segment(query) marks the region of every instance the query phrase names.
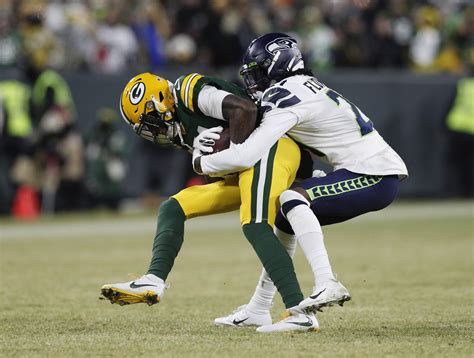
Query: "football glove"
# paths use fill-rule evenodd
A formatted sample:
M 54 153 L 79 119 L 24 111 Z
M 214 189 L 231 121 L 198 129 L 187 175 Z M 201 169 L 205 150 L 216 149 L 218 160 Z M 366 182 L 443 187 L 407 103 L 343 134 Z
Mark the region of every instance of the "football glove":
M 194 138 L 193 145 L 194 150 L 197 150 L 204 154 L 206 153 L 208 154 L 213 152 L 213 147 L 218 139 L 220 138 L 220 134 L 223 130 L 223 127 L 219 126 L 220 127 L 215 127 L 207 129 L 201 132 L 198 136 Z

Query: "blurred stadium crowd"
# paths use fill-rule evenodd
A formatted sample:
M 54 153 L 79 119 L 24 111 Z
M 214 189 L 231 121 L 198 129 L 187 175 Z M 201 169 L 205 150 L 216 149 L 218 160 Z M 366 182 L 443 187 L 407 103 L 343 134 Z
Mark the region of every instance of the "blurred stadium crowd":
M 467 74 L 474 68 L 474 6 L 471 1 L 451 0 L 319 0 L 308 1 L 288 0 L 136 0 L 28 0 L 18 1 L 0 0 L 0 172 L 0 213 L 35 217 L 40 211 L 47 213 L 63 210 L 77 210 L 101 205 L 117 208 L 123 196 L 122 188 L 131 150 L 124 127 L 115 124 L 118 114 L 115 108 L 99 109 L 94 127 L 85 133 L 77 127 L 77 111 L 69 85 L 60 73 L 70 72 L 105 74 L 135 73 L 141 71 L 163 71 L 172 66 L 199 66 L 213 70 L 221 68 L 238 68 L 243 52 L 252 39 L 265 32 L 278 31 L 290 33 L 298 39 L 307 62 L 318 72 L 342 68 L 389 68 L 415 72 Z M 164 196 L 174 193 L 190 178 L 190 168 L 186 154 L 140 142 L 136 156 L 146 162 L 162 160 L 162 165 L 146 166 L 144 192 L 154 190 Z M 5 77 L 11 68 L 22 73 L 22 80 Z
M 139 0 L 131 2 L 124 0 L 89 0 L 9 1 L 1 0 L 0 5 L 0 66 L 15 66 L 23 55 L 32 56 L 40 63 L 62 70 L 85 70 L 109 73 L 116 73 L 128 68 L 159 68 L 167 63 L 202 64 L 216 67 L 238 65 L 243 51 L 256 35 L 276 30 L 291 33 L 299 39 L 308 61 L 317 69 L 337 67 L 377 67 L 410 68 L 419 71 L 439 71 L 462 72 L 473 59 L 474 7 L 469 0 L 371 0 L 367 7 L 361 5 L 367 1 L 335 0 L 234 0 Z

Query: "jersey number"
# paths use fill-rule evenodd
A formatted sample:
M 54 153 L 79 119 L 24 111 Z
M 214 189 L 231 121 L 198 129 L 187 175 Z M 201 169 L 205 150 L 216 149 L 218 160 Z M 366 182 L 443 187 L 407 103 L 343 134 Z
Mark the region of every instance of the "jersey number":
M 355 116 L 357 122 L 360 128 L 361 134 L 363 136 L 373 131 L 373 124 L 367 116 L 363 116 L 359 109 L 354 104 L 344 97 L 338 93 L 334 91 L 329 89 L 326 93 L 328 97 L 332 100 L 338 105 L 340 104 L 339 100 L 345 101 L 351 108 Z

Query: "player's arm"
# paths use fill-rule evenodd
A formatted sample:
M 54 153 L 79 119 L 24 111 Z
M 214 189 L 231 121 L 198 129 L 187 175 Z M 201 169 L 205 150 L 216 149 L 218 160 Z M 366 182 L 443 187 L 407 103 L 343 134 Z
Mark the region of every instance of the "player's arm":
M 248 138 L 255 128 L 257 117 L 257 108 L 255 104 L 249 100 L 244 99 L 235 95 L 229 94 L 224 100 L 222 104 L 223 115 L 225 119 L 227 119 L 229 123 L 230 137 L 231 142 L 237 144 L 243 143 Z
M 252 132 L 255 127 L 257 116 L 257 108 L 252 101 L 245 99 L 223 90 L 218 89 L 210 85 L 205 85 L 199 94 L 198 103 L 200 111 L 207 116 L 227 121 L 229 125 L 230 135 L 230 141 L 237 144 L 244 142 Z
M 223 175 L 240 171 L 255 165 L 281 137 L 297 123 L 298 117 L 293 113 L 289 111 L 277 112 L 273 114 L 269 113 L 263 120 L 259 127 L 251 134 L 247 140 L 240 144 L 231 143 L 229 148 L 217 153 L 205 156 L 198 156 L 193 159 L 193 167 L 198 174 L 215 175 Z

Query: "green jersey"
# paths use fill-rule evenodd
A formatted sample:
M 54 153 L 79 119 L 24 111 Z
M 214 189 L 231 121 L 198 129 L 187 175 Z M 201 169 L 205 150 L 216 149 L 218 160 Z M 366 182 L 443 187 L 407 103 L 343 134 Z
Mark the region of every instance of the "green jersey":
M 178 78 L 174 84 L 173 92 L 175 100 L 177 117 L 178 121 L 182 123 L 184 131 L 183 138 L 185 144 L 192 147 L 194 138 L 204 129 L 220 126 L 228 127 L 228 123 L 221 120 L 204 115 L 199 108 L 198 103 L 198 97 L 203 87 L 207 85 L 212 86 L 218 89 L 226 91 L 240 97 L 248 99 L 246 92 L 238 86 L 217 78 L 201 75 L 196 73 L 192 73 Z

